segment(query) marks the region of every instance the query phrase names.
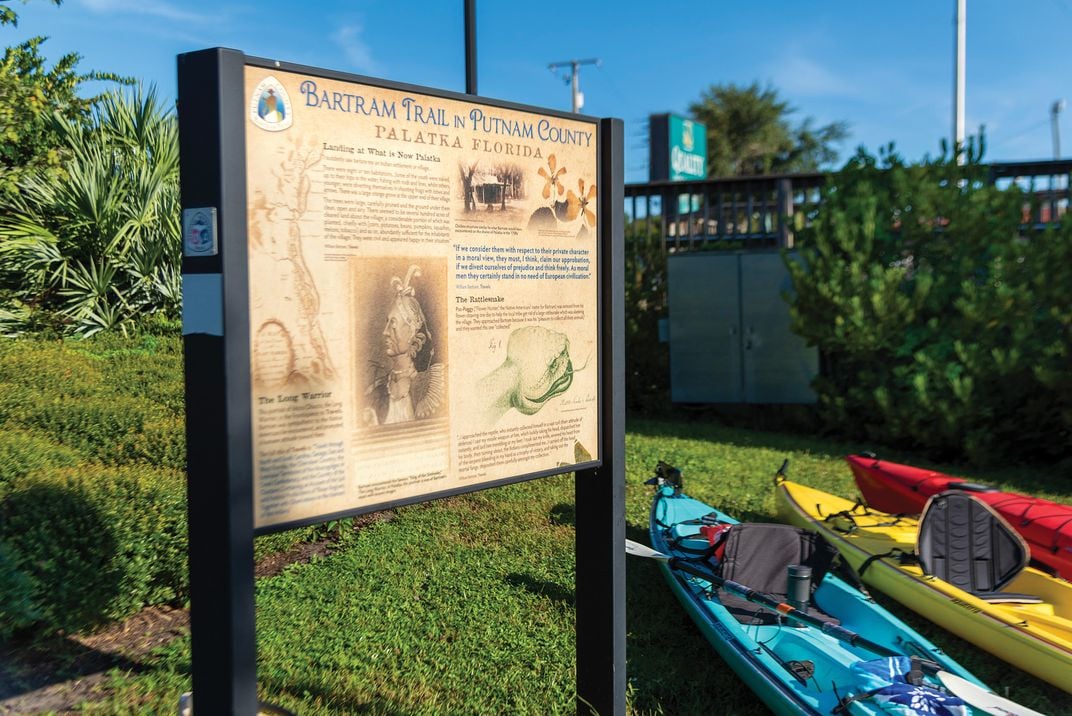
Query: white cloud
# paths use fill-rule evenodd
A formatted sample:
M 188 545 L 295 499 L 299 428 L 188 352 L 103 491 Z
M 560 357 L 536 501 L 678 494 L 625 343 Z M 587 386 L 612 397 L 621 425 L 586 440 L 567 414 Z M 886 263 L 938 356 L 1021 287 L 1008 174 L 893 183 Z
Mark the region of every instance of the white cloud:
M 766 68 L 766 73 L 770 76 L 772 84 L 792 95 L 803 97 L 845 97 L 854 95 L 858 90 L 851 81 L 808 57 L 801 54 L 792 54 L 780 58 Z
M 363 29 L 361 25 L 352 24 L 341 26 L 331 37 L 338 47 L 342 49 L 346 58 L 352 65 L 352 69 L 362 74 L 377 74 L 377 64 L 372 58 L 371 50 L 361 36 Z
M 91 11 L 104 14 L 135 14 L 152 16 L 171 21 L 182 22 L 207 23 L 214 20 L 213 16 L 188 11 L 164 0 L 81 0 L 82 4 Z

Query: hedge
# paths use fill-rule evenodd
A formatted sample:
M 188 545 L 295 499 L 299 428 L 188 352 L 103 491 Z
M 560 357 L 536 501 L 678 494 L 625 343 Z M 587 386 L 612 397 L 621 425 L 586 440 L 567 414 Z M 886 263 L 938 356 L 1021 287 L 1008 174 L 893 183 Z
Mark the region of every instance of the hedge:
M 11 620 L 18 625 L 36 621 L 46 631 L 77 631 L 128 615 L 144 605 L 181 601 L 187 594 L 185 481 L 177 471 L 143 466 L 82 466 L 44 469 L 27 476 L 0 503 L 0 540 L 11 574 L 6 582 L 0 582 L 0 603 L 22 605 Z
M 914 449 L 936 459 L 967 459 L 979 464 L 1065 460 L 1072 451 L 1072 221 L 1042 227 L 1024 222 L 1030 197 L 1014 185 L 1003 189 L 990 183 L 977 151 L 969 151 L 966 164 L 947 156 L 908 166 L 890 149 L 876 158 L 861 150 L 829 183 L 815 227 L 799 236 L 800 263 L 787 261 L 795 285 L 791 308 L 793 330 L 820 349 L 825 369 L 816 386 L 826 428 L 846 436 Z
M 36 431 L 22 429 L 6 426 L 0 433 L 0 499 L 4 496 L 11 486 L 30 473 L 43 468 L 76 465 L 80 459 L 74 450 L 55 444 L 46 435 Z
M 0 640 L 19 630 L 36 635 L 84 629 L 124 617 L 149 604 L 181 603 L 187 596 L 184 408 L 182 342 L 178 335 L 147 334 L 131 338 L 102 334 L 86 340 L 33 338 L 0 340 Z M 344 521 L 265 535 L 254 540 L 254 558 L 286 550 L 299 542 L 323 538 L 349 523 Z

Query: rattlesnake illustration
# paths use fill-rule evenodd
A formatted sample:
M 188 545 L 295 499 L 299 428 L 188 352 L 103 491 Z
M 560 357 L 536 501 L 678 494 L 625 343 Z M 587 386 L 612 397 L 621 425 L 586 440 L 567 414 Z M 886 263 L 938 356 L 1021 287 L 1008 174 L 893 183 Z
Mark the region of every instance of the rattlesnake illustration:
M 575 370 L 569 354 L 569 341 L 566 335 L 540 326 L 525 326 L 514 330 L 508 340 L 506 357 L 503 363 L 477 383 L 477 393 L 485 399 L 484 422 L 490 427 L 512 408 L 525 415 L 534 415 L 551 399 L 567 391 L 572 384 Z

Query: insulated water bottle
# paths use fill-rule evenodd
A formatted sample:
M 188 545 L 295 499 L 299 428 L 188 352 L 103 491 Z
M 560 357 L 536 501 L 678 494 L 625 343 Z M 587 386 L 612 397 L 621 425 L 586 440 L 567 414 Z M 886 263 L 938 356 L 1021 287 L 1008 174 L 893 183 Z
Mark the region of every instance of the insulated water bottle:
M 807 609 L 810 595 L 812 571 L 811 567 L 804 565 L 789 565 L 787 571 L 787 594 L 789 605 L 803 611 Z

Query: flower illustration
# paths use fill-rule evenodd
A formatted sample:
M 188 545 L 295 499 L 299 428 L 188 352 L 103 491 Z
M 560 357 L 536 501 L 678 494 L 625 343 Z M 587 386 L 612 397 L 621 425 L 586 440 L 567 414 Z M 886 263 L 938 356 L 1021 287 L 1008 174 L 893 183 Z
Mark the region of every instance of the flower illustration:
M 597 188 L 595 184 L 590 185 L 586 194 L 584 178 L 578 180 L 579 193 L 575 195 L 571 189 L 567 194 L 567 220 L 573 220 L 580 216 L 589 228 L 595 228 L 596 216 L 594 210 L 588 208 L 590 203 L 594 203 L 597 193 Z
M 559 176 L 567 172 L 565 167 L 556 169 L 557 163 L 554 153 L 548 156 L 548 165 L 547 169 L 540 167 L 537 173 L 547 181 L 542 192 L 543 199 L 548 199 L 552 198 L 552 187 L 557 187 L 557 195 L 560 196 L 564 193 L 564 188 L 559 180 Z

